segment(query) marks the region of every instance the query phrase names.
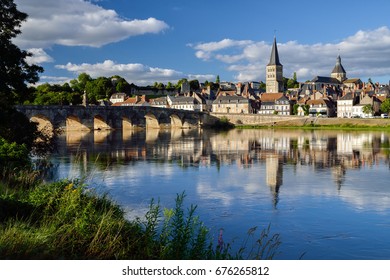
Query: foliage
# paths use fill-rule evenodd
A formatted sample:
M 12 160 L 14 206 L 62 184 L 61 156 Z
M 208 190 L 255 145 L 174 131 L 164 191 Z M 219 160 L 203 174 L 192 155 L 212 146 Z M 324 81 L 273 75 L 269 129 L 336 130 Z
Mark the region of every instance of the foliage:
M 0 184 L 0 257 L 7 259 L 224 259 L 261 258 L 268 259 L 274 257 L 280 244 L 279 235 L 270 235 L 270 229 L 263 230 L 258 238 L 254 238 L 254 229 L 249 230 L 247 238 L 238 252 L 233 253 L 230 244 L 224 242 L 221 233 L 218 240 L 218 244 L 214 245 L 209 231 L 195 214 L 197 207 L 192 205 L 185 211 L 184 206 L 185 193 L 177 195 L 175 208 L 169 209 L 163 209 L 152 200 L 149 210 L 144 220 L 138 219 L 131 221 L 126 220 L 122 209 L 114 203 L 105 195 L 98 195 L 77 180 L 72 181 L 65 180 L 49 184 L 42 184 L 22 190 L 14 189 L 10 190 L 5 186 Z
M 81 104 L 82 100 L 82 96 L 80 92 L 71 90 L 72 89 L 68 83 L 61 85 L 56 84 L 52 85 L 46 83 L 36 87 L 33 93 L 34 97 L 31 103 L 35 105 L 64 105 L 77 104 Z
M 18 144 L 25 144 L 27 149 L 30 150 L 33 148 L 34 142 L 39 133 L 37 130 L 36 124 L 30 122 L 26 116 L 12 108 L 5 108 L 0 111 L 0 136 L 10 143 L 15 142 Z
M 364 114 L 368 115 L 373 113 L 373 108 L 371 104 L 367 104 L 363 106 L 362 110 Z
M 301 106 L 298 104 L 294 104 L 293 107 L 293 115 L 298 115 L 298 108 Z
M 380 109 L 381 109 L 381 112 L 386 113 L 390 113 L 390 98 L 387 98 L 386 100 L 382 102 Z
M 0 108 L 8 106 L 17 102 L 22 102 L 24 98 L 23 94 L 27 91 L 27 87 L 26 83 L 34 83 L 38 81 L 38 73 L 43 72 L 43 68 L 35 65 L 29 65 L 25 59 L 32 55 L 26 51 L 19 49 L 16 45 L 12 43 L 12 39 L 21 33 L 20 29 L 22 22 L 26 20 L 27 14 L 18 11 L 16 5 L 13 0 L 2 0 L 0 7 L 0 91 Z
M 8 168 L 12 168 L 16 166 L 22 166 L 22 167 L 27 165 L 30 163 L 29 158 L 29 152 L 25 144 L 18 144 L 15 142 L 9 143 L 11 142 L 6 141 L 4 138 L 0 137 L 0 166 L 7 166 Z

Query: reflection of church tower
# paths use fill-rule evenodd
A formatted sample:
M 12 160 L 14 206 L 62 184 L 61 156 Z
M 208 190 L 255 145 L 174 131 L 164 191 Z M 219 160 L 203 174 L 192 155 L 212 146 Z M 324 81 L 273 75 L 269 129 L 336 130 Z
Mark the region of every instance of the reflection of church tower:
M 341 165 L 340 165 L 332 167 L 332 172 L 334 179 L 335 182 L 337 186 L 338 191 L 340 191 L 343 184 L 344 184 L 345 180 L 346 169 L 345 168 L 343 164 Z
M 283 66 L 280 62 L 279 60 L 279 56 L 277 47 L 276 38 L 274 38 L 269 64 L 266 67 L 266 92 L 269 93 L 275 93 L 282 92 L 284 91 L 283 80 Z
M 336 60 L 336 64 L 331 74 L 331 77 L 334 78 L 335 78 L 341 82 L 342 82 L 347 79 L 346 76 L 346 72 L 341 63 L 341 58 L 339 54 Z
M 279 159 L 277 155 L 269 155 L 266 159 L 266 182 L 267 184 L 270 188 L 272 192 L 274 197 L 273 201 L 275 208 L 277 204 L 279 199 L 279 189 L 283 182 L 283 168 L 281 163 L 279 163 Z

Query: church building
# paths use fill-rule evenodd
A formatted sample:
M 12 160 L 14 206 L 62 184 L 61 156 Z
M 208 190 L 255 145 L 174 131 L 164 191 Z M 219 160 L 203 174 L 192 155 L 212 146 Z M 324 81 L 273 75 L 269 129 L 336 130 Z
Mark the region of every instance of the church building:
M 266 67 L 266 92 L 269 93 L 279 93 L 284 91 L 283 80 L 283 66 L 280 62 L 279 57 L 276 40 L 276 37 L 274 37 L 274 40 L 271 53 L 270 60 L 267 66 Z

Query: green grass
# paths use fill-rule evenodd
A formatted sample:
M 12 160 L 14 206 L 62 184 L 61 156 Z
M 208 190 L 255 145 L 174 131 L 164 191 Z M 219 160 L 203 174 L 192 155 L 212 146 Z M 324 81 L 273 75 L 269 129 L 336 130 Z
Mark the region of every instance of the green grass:
M 359 125 L 347 123 L 346 124 L 334 125 L 322 125 L 312 124 L 314 125 L 309 124 L 300 126 L 284 126 L 280 125 L 271 126 L 273 125 L 268 126 L 264 125 L 236 125 L 235 128 L 242 129 L 267 129 L 271 128 L 276 129 L 289 129 L 316 130 L 353 130 L 376 131 L 390 131 L 390 126 L 379 126 Z
M 145 216 L 131 221 L 127 220 L 121 207 L 116 204 L 105 195 L 97 195 L 93 190 L 77 180 L 73 181 L 65 180 L 49 184 L 43 184 L 26 175 L 12 180 L 3 180 L 0 184 L 0 259 L 240 259 L 244 258 L 259 259 L 271 259 L 277 254 L 280 243 L 279 234 L 271 235 L 269 228 L 262 231 L 259 236 L 255 238 L 255 231 L 251 229 L 241 248 L 237 252 L 233 252 L 229 243 L 224 243 L 222 233 L 215 245 L 213 241 L 213 236 L 196 214 L 197 206 L 191 205 L 188 209 L 184 209 L 185 194 L 177 194 L 175 207 L 171 209 L 162 208 L 160 204 L 151 199 L 149 210 Z M 19 181 L 24 187 L 17 187 Z M 13 181 L 11 186 L 8 181 Z

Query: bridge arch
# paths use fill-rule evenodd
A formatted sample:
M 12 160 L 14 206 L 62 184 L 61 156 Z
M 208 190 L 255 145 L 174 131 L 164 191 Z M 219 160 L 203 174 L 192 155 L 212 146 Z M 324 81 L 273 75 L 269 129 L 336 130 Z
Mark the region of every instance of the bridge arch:
M 182 118 L 178 115 L 176 114 L 172 114 L 170 115 L 171 123 L 171 127 L 174 128 L 182 128 L 183 126 L 183 122 Z
M 94 122 L 93 126 L 94 130 L 108 130 L 112 129 L 107 123 L 105 119 L 100 115 L 95 115 L 94 118 Z
M 66 131 L 89 131 L 90 129 L 84 124 L 82 122 L 78 116 L 72 115 L 68 115 L 66 118 Z
M 52 135 L 54 132 L 54 127 L 51 121 L 48 117 L 44 115 L 39 114 L 31 117 L 30 120 L 32 122 L 37 123 L 37 129 L 49 135 Z
M 159 120 L 154 114 L 149 112 L 150 113 L 145 114 L 146 126 L 146 128 L 160 128 L 160 125 Z

